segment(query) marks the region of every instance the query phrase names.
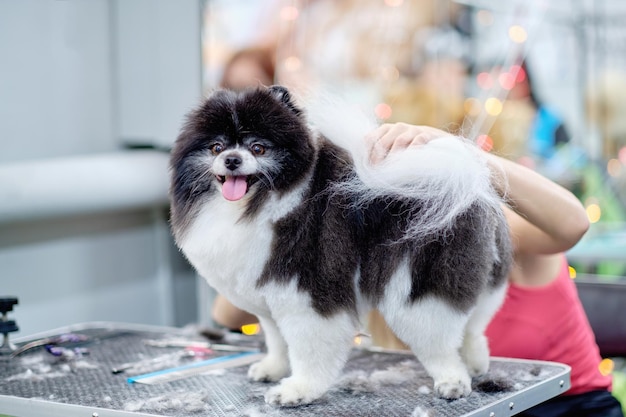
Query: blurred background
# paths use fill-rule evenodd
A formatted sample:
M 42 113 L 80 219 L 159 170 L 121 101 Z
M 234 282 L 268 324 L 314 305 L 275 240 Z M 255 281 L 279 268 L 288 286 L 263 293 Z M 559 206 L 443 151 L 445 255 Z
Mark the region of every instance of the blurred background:
M 624 332 L 626 256 L 626 79 L 626 3 L 619 0 L 508 1 L 490 0 L 265 0 L 0 0 L 0 296 L 20 297 L 13 314 L 22 336 L 78 322 L 115 321 L 181 326 L 190 323 L 210 324 L 209 309 L 213 294 L 197 277 L 173 245 L 168 226 L 168 153 L 186 113 L 214 88 L 285 84 L 303 98 L 315 90 L 337 91 L 380 120 L 431 125 L 475 139 L 483 148 L 528 165 L 572 190 L 585 205 L 592 227 L 586 237 L 567 254 L 596 334 Z

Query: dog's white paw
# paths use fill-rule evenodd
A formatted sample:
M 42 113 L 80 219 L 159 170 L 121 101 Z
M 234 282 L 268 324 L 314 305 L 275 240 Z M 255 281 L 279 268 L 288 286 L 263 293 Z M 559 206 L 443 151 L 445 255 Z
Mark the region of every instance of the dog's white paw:
M 461 350 L 461 355 L 471 377 L 474 377 L 483 375 L 487 373 L 489 368 L 490 362 L 489 352 L 487 340 L 483 335 L 475 337 L 466 337 Z
M 320 390 L 319 388 L 308 382 L 291 377 L 282 380 L 280 384 L 269 389 L 265 396 L 266 403 L 274 405 L 287 406 L 296 406 L 310 403 L 324 394 L 324 390 Z
M 470 394 L 471 390 L 471 384 L 469 380 L 465 381 L 457 380 L 459 381 L 446 381 L 435 383 L 434 388 L 435 392 L 440 398 L 449 399 L 458 399 L 466 396 Z
M 470 376 L 474 377 L 481 376 L 487 373 L 489 368 L 489 364 L 490 364 L 488 356 L 483 356 L 479 357 L 470 357 L 465 359 L 466 365 Z
M 258 362 L 251 365 L 248 370 L 248 377 L 254 381 L 271 382 L 277 381 L 285 377 L 289 372 L 288 362 L 284 360 L 275 357 L 267 356 L 265 358 Z

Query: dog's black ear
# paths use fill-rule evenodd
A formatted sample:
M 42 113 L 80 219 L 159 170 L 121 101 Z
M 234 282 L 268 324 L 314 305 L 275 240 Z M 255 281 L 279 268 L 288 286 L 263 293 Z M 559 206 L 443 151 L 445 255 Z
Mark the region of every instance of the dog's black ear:
M 272 96 L 276 99 L 295 113 L 299 115 L 301 111 L 295 104 L 292 99 L 291 95 L 286 87 L 278 85 L 274 85 L 269 87 L 268 86 L 268 90 Z
M 291 96 L 287 88 L 283 86 L 277 85 L 273 85 L 269 87 L 268 86 L 268 91 L 278 100 L 288 105 L 291 101 Z

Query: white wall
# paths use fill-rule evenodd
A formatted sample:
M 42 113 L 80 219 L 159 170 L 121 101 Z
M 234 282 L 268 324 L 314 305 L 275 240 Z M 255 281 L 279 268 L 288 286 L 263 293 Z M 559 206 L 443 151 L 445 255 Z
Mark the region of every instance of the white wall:
M 78 1 L 0 0 L 0 140 L 2 144 L 0 162 L 97 152 L 117 149 L 117 144 L 112 117 L 112 104 L 113 94 L 111 73 L 112 65 L 109 12 L 110 2 L 105 0 L 82 2 Z
M 152 324 L 181 325 L 196 320 L 195 275 L 172 244 L 167 222 L 167 147 L 172 143 L 183 116 L 201 94 L 200 38 L 201 0 L 0 0 L 0 296 L 18 296 L 19 304 L 10 315 L 20 327 L 19 336 L 85 321 L 117 321 Z M 136 153 L 124 146 L 136 139 L 155 146 L 153 162 L 133 161 Z M 109 159 L 96 177 L 89 168 L 89 159 L 103 155 Z M 138 193 L 118 192 L 114 184 L 134 184 Z M 104 189 L 109 193 L 101 206 L 91 205 Z M 143 51 L 143 60 L 131 60 L 133 48 Z M 136 198 L 149 190 L 148 199 Z M 133 21 L 144 30 L 133 30 Z M 139 83 L 142 89 L 129 88 Z M 125 168 L 120 165 L 123 156 Z

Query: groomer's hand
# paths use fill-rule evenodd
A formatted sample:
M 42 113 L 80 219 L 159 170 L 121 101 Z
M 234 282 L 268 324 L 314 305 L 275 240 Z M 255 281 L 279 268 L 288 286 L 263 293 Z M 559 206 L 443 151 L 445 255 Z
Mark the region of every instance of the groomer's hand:
M 381 162 L 390 153 L 410 147 L 423 145 L 434 139 L 451 135 L 441 130 L 428 126 L 421 126 L 404 123 L 395 123 L 391 124 L 383 124 L 365 136 L 365 139 L 369 147 L 370 157 L 370 161 L 374 164 Z

